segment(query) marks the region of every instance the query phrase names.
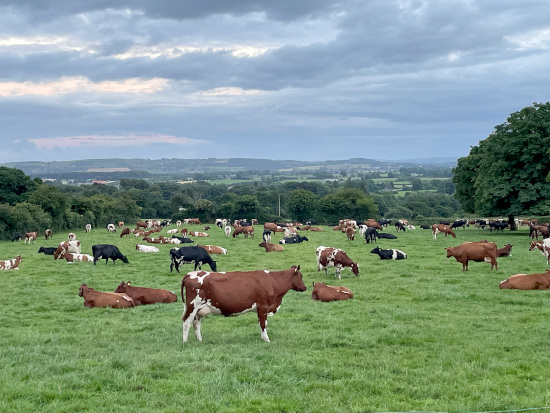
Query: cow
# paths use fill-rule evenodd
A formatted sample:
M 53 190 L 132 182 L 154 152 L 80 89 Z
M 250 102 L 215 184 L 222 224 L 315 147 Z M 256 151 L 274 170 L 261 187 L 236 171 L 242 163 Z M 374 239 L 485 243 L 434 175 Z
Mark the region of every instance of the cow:
M 535 239 L 535 237 L 538 241 L 538 235 L 540 234 L 544 238 L 548 238 L 549 236 L 549 227 L 545 225 L 541 225 L 534 224 L 530 225 L 530 235 L 529 233 L 530 238 Z
M 469 224 L 468 220 L 462 219 L 460 220 L 455 220 L 451 225 L 451 229 L 458 228 L 462 227 L 464 230 L 468 225 L 469 227 Z
M 170 273 L 175 268 L 178 273 L 179 271 L 179 267 L 184 264 L 195 263 L 194 270 L 201 269 L 203 264 L 208 264 L 213 272 L 217 271 L 216 261 L 213 260 L 205 249 L 197 246 L 191 246 L 187 247 L 175 247 L 170 250 L 171 263 L 170 268 Z
M 129 236 L 131 233 L 131 229 L 129 228 L 126 228 L 122 229 L 122 230 L 120 234 L 120 238 L 124 237 L 125 235 L 126 237 Z
M 285 227 L 283 231 L 283 235 L 285 238 L 289 238 L 297 235 L 297 229 L 293 227 Z
M 137 229 L 142 228 L 143 228 L 147 229 L 148 227 L 148 223 L 142 221 L 138 221 L 136 224 Z
M 423 229 L 431 229 L 431 226 L 425 225 L 421 225 L 420 228 Z
M 291 237 L 290 237 L 279 240 L 279 244 L 290 244 L 301 243 L 304 241 L 309 241 L 307 237 L 305 236 L 295 235 L 297 236 Z
M 377 247 L 371 250 L 371 253 L 376 254 L 378 254 L 381 260 L 397 260 L 406 259 L 408 255 L 404 252 L 397 249 L 380 249 L 377 245 Z
M 537 290 L 545 290 L 549 289 L 550 285 L 550 269 L 547 269 L 545 273 L 529 274 L 516 274 L 511 276 L 507 279 L 499 283 L 499 289 Z
M 22 238 L 22 234 L 20 232 L 16 232 L 13 236 L 11 240 L 11 242 L 18 241 Z
M 368 227 L 374 228 L 380 231 L 384 230 L 383 229 L 381 225 L 377 222 L 375 220 L 369 219 L 364 222 L 364 226 L 365 225 Z
M 224 232 L 226 237 L 229 237 L 231 233 L 231 226 L 225 226 L 224 228 Z
M 547 265 L 550 265 L 550 239 L 546 239 L 543 241 L 531 241 L 529 248 L 529 252 L 535 249 L 536 248 L 540 250 L 541 254 L 543 254 L 547 259 Z
M 284 251 L 284 249 L 281 245 L 275 244 L 271 244 L 265 241 L 264 241 L 258 245 L 261 247 L 264 247 L 267 253 L 268 252 L 280 252 Z
M 111 259 L 114 265 L 117 259 L 119 259 L 124 263 L 128 264 L 129 262 L 126 256 L 122 254 L 119 250 L 115 245 L 107 244 L 97 244 L 92 246 L 93 258 L 93 262 L 96 266 L 96 262 L 100 259 L 105 259 L 107 264 L 109 259 Z
M 509 227 L 508 223 L 503 221 L 490 221 L 489 223 L 489 227 L 490 231 L 496 230 L 497 231 L 505 231 L 503 230 Z
M 57 249 L 57 247 L 43 247 L 43 246 L 39 248 L 38 253 L 43 253 L 46 255 L 54 255 L 54 254 Z
M 291 290 L 303 292 L 307 289 L 303 281 L 299 266 L 293 266 L 289 269 L 281 271 L 258 270 L 254 271 L 241 271 L 222 273 L 198 271 L 189 272 L 183 279 L 181 286 L 182 299 L 185 303 L 185 309 L 182 316 L 183 326 L 183 342 L 187 342 L 189 331 L 192 323 L 198 341 L 203 341 L 200 329 L 202 318 L 210 314 L 229 316 L 235 316 L 252 311 L 256 312 L 260 328 L 260 338 L 266 342 L 270 341 L 266 329 L 267 317 L 275 314 L 280 307 L 285 294 Z
M 68 234 L 68 241 L 75 241 L 76 239 L 76 234 L 75 234 L 71 232 L 71 233 Z
M 177 297 L 175 293 L 164 289 L 160 289 L 132 286 L 129 280 L 126 284 L 123 280 L 114 291 L 116 293 L 124 293 L 133 299 L 136 306 L 139 305 L 144 305 L 158 303 L 172 303 L 177 301 Z
M 383 220 L 379 220 L 378 223 L 382 228 L 385 228 L 392 223 L 392 220 L 382 219 Z M 402 222 L 399 223 L 403 224 Z
M 238 227 L 234 228 L 234 231 L 232 235 L 233 237 L 234 238 L 240 234 L 244 234 L 245 238 L 249 238 L 247 237 L 250 236 L 254 237 L 254 227 L 252 226 L 246 226 L 242 227 Z
M 397 239 L 397 236 L 393 234 L 381 232 L 376 232 L 376 237 L 379 239 Z
M 65 258 L 65 259 L 68 263 L 72 263 L 76 261 L 88 262 L 92 262 L 93 260 L 93 256 L 86 254 L 82 254 L 70 253 L 65 251 L 61 253 L 60 258 Z
M 92 227 L 91 224 L 86 224 L 85 229 L 86 233 L 89 233 L 90 232 Z
M 173 237 L 172 235 L 172 239 L 177 239 L 182 243 L 194 243 L 194 240 L 191 239 L 186 237 L 179 237 L 174 235 Z
M 227 225 L 227 220 L 225 219 L 219 219 L 219 218 L 215 220 L 215 225 L 222 229 Z
M 262 238 L 265 242 L 269 243 L 271 240 L 271 233 L 272 231 L 268 229 L 264 229 L 262 236 Z
M 398 221 L 395 224 L 396 233 L 397 232 L 401 231 L 405 232 L 406 230 L 406 228 L 404 224 Z
M 136 244 L 135 249 L 139 252 L 159 252 L 159 248 L 158 248 L 154 246 L 138 244 Z
M 348 241 L 354 241 L 355 236 L 356 232 L 356 230 L 351 227 L 347 227 L 349 228 L 346 228 L 346 234 Z
M 441 232 L 445 234 L 445 238 L 448 235 L 450 235 L 454 238 L 456 238 L 456 235 L 452 230 L 449 225 L 443 224 L 436 224 L 432 225 L 432 231 L 433 239 L 437 239 L 437 234 Z
M 358 276 L 359 272 L 358 264 L 350 259 L 343 250 L 331 247 L 319 246 L 316 250 L 316 256 L 318 273 L 322 269 L 324 269 L 327 276 L 328 267 L 335 267 L 335 275 L 341 280 L 340 272 L 345 267 L 350 267 L 352 273 Z
M 197 244 L 196 246 L 200 247 L 206 250 L 208 253 L 213 254 L 217 254 L 226 255 L 227 253 L 227 249 L 218 246 L 208 245 L 201 245 Z
M 116 228 L 114 224 L 110 223 L 109 224 L 108 223 L 106 227 L 108 231 L 109 232 L 116 232 Z
M 79 296 L 84 298 L 84 306 L 89 308 L 100 307 L 125 308 L 130 308 L 135 306 L 134 300 L 126 294 L 120 293 L 114 293 L 97 291 L 89 287 L 84 282 L 79 289 Z
M 272 231 L 273 232 L 277 232 L 278 225 L 274 223 L 269 222 L 265 222 L 264 225 L 264 230 L 267 229 Z
M 170 229 L 165 232 L 168 234 L 175 234 L 179 232 L 180 231 L 176 228 L 174 229 Z
M 124 223 L 123 221 L 119 221 L 118 223 L 118 227 L 120 230 L 123 226 L 124 228 Z
M 25 233 L 25 238 L 24 242 L 27 243 L 27 241 L 30 245 L 31 241 L 33 242 L 36 242 L 37 236 L 37 232 L 28 232 L 30 233 Z
M 378 233 L 376 229 L 371 227 L 367 227 L 364 233 L 364 236 L 367 244 L 371 242 L 375 242 L 378 235 Z
M 503 247 L 504 248 L 497 249 L 497 258 L 502 257 L 506 257 L 511 256 L 511 250 L 513 246 L 512 244 L 508 244 Z
M 61 254 L 65 252 L 81 254 L 81 246 L 80 241 L 76 240 L 77 241 L 65 241 L 60 243 L 57 248 L 53 255 L 55 260 L 59 258 L 60 258 Z
M 44 232 L 44 236 L 46 240 L 47 240 L 53 237 L 52 232 L 52 230 L 50 229 L 46 229 Z
M 19 265 L 21 261 L 21 257 L 22 256 L 18 255 L 13 259 L 7 260 L 1 260 L 0 263 L 0 270 L 7 270 L 14 269 L 18 270 Z
M 313 283 L 312 299 L 324 302 L 328 302 L 351 299 L 353 298 L 353 293 L 348 288 L 341 286 L 335 286 L 327 285 L 321 282 Z
M 468 271 L 468 261 L 482 262 L 483 261 L 491 263 L 491 271 L 493 267 L 498 271 L 498 267 L 496 257 L 497 256 L 496 252 L 497 248 L 495 243 L 489 242 L 467 242 L 455 247 L 448 247 L 444 249 L 447 251 L 447 258 L 455 257 L 456 261 L 462 263 L 463 267 L 463 271 Z
M 309 230 L 312 232 L 324 232 L 325 230 L 323 228 L 319 227 L 309 227 Z
M 188 229 L 184 227 L 185 228 L 182 228 L 180 232 L 183 237 L 187 237 L 187 236 L 189 232 L 189 230 Z
M 209 237 L 209 234 L 205 232 L 201 232 L 191 231 L 189 233 L 190 236 L 203 237 Z
M 204 228 L 203 226 L 203 231 L 207 231 L 211 229 L 211 227 L 209 226 L 205 226 Z
M 176 223 L 177 228 L 179 229 L 181 227 L 182 223 L 182 222 L 181 220 L 177 220 Z

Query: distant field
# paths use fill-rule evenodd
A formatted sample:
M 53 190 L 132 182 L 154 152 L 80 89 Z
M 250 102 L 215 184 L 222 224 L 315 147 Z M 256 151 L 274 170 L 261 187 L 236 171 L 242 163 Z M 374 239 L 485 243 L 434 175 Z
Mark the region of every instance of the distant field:
M 310 242 L 285 246 L 285 252 L 267 254 L 259 246 L 262 226 L 257 227 L 256 239 L 228 238 L 215 226 L 201 242 L 228 248 L 228 255 L 216 256 L 219 270 L 285 269 L 300 264 L 308 292 L 288 292 L 278 313 L 268 320 L 269 343 L 262 342 L 254 313 L 232 318 L 210 316 L 202 322 L 203 343 L 197 342 L 192 331 L 188 343 L 182 344 L 180 284 L 183 274 L 170 273 L 169 245 L 159 245 L 161 253 L 149 254 L 135 252 L 136 238 L 124 239 L 99 227 L 88 234 L 75 231 L 87 254 L 95 243 L 116 243 L 131 263 L 69 263 L 36 253 L 40 246 L 54 246 L 68 237 L 66 233 L 53 234 L 55 239 L 31 244 L 0 242 L 0 260 L 22 255 L 20 270 L 0 272 L 0 289 L 3 299 L 0 342 L 0 412 L 39 412 L 126 411 L 139 412 L 285 412 L 445 411 L 452 412 L 525 409 L 550 405 L 550 387 L 548 341 L 550 310 L 549 291 L 498 290 L 498 283 L 514 273 L 544 272 L 547 260 L 537 251 L 528 252 L 528 230 L 498 233 L 472 229 L 456 230 L 457 238 L 432 238 L 431 231 L 418 229 L 398 234 L 398 240 L 380 240 L 378 246 L 403 249 L 410 257 L 402 261 L 380 261 L 362 238 L 350 243 L 340 232 L 304 233 Z M 178 303 L 136 307 L 128 310 L 86 309 L 77 293 L 82 282 L 100 290 L 113 290 L 123 279 L 135 285 L 170 289 L 178 294 Z M 513 243 L 512 257 L 498 259 L 499 269 L 491 272 L 489 263 L 471 263 L 469 272 L 462 272 L 460 263 L 445 257 L 444 247 L 485 238 L 500 246 Z M 320 245 L 344 248 L 360 267 L 359 278 L 344 269 L 341 280 L 335 279 L 333 270 L 317 273 L 314 250 Z M 348 287 L 356 294 L 354 300 L 332 303 L 311 301 L 311 286 L 315 280 Z

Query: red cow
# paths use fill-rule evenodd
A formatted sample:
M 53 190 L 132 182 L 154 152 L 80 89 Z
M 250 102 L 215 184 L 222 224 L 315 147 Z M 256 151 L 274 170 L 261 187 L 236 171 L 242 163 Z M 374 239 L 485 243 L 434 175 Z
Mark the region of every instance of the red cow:
M 507 279 L 503 281 L 499 284 L 499 289 L 508 289 L 531 290 L 539 289 L 540 290 L 544 290 L 549 289 L 550 283 L 550 268 L 545 273 L 531 274 L 516 274 L 511 276 Z
M 187 341 L 190 328 L 192 324 L 198 341 L 203 341 L 200 329 L 202 318 L 210 314 L 229 316 L 235 316 L 252 311 L 257 313 L 262 338 L 266 343 L 270 341 L 266 330 L 267 316 L 275 314 L 282 302 L 284 296 L 290 289 L 301 292 L 307 289 L 303 282 L 299 267 L 293 266 L 289 269 L 282 271 L 271 271 L 265 270 L 228 272 L 224 273 L 197 271 L 190 272 L 182 279 L 181 292 L 183 298 L 185 292 L 185 309 L 182 316 L 183 326 L 183 342 Z
M 455 247 L 451 247 L 445 248 L 447 252 L 447 258 L 455 257 L 456 261 L 462 263 L 463 267 L 463 271 L 468 271 L 468 262 L 470 261 L 483 262 L 481 261 L 491 262 L 491 270 L 494 268 L 498 270 L 497 260 L 496 259 L 497 255 L 496 250 L 496 244 L 491 242 L 467 242 Z
M 129 280 L 126 284 L 124 281 L 116 288 L 115 293 L 124 293 L 134 300 L 135 305 L 142 305 L 158 303 L 172 303 L 177 301 L 177 297 L 175 293 L 164 289 L 158 289 L 142 287 L 136 287 L 131 285 Z
M 451 235 L 454 238 L 456 238 L 456 234 L 454 233 L 449 225 L 441 224 L 435 224 L 433 225 L 432 226 L 432 231 L 433 239 L 436 239 L 438 233 L 440 233 L 440 232 L 445 234 L 445 238 L 447 235 Z
M 344 267 L 350 267 L 351 271 L 358 277 L 359 273 L 358 264 L 350 259 L 343 250 L 324 246 L 321 246 L 316 249 L 316 255 L 318 272 L 322 269 L 324 269 L 326 275 L 328 267 L 335 267 L 335 274 L 339 279 L 341 278 L 340 273 Z
M 98 307 L 127 308 L 130 308 L 135 306 L 134 300 L 126 294 L 105 292 L 97 291 L 89 287 L 85 284 L 82 284 L 79 290 L 79 296 L 84 298 L 84 306 L 89 308 Z
M 327 285 L 321 282 L 313 283 L 314 288 L 312 292 L 312 299 L 324 302 L 328 302 L 342 300 L 353 299 L 353 293 L 348 288 L 341 286 L 335 286 Z

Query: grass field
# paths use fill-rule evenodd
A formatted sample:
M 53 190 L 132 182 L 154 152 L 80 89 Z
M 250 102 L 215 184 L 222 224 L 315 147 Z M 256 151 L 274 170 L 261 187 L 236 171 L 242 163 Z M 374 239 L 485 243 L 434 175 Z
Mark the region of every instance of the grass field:
M 36 252 L 40 246 L 54 246 L 67 238 L 65 233 L 54 234 L 53 241 L 38 240 L 36 244 L 0 242 L 0 260 L 22 255 L 21 269 L 0 272 L 2 307 L 0 314 L 0 411 L 5 412 L 183 412 L 316 412 L 423 411 L 476 412 L 550 406 L 550 386 L 548 341 L 550 336 L 550 299 L 548 291 L 499 290 L 498 283 L 512 274 L 544 272 L 547 260 L 537 251 L 528 252 L 528 230 L 498 233 L 472 229 L 457 230 L 457 238 L 432 238 L 431 231 L 418 229 L 399 234 L 397 240 L 380 240 L 379 247 L 403 249 L 410 257 L 402 261 L 380 261 L 363 239 L 348 242 L 344 234 L 329 230 L 323 233 L 304 232 L 310 242 L 286 246 L 283 253 L 267 253 L 260 247 L 261 225 L 255 239 L 227 238 L 214 226 L 210 237 L 196 240 L 228 248 L 228 255 L 216 256 L 219 271 L 286 268 L 300 264 L 308 292 L 288 292 L 279 311 L 268 322 L 269 343 L 262 342 L 255 313 L 232 318 L 210 316 L 202 322 L 203 343 L 197 342 L 191 330 L 188 343 L 182 343 L 182 304 L 179 290 L 183 274 L 170 273 L 169 245 L 159 245 L 161 253 L 149 254 L 135 252 L 136 239 L 123 239 L 102 229 L 75 232 L 87 254 L 95 243 L 113 243 L 128 256 L 130 263 L 67 263 Z M 170 289 L 178 294 L 178 303 L 143 306 L 126 310 L 85 308 L 77 290 L 83 282 L 98 290 L 113 291 L 123 279 L 135 285 Z M 471 263 L 468 273 L 452 258 L 446 260 L 444 247 L 486 238 L 500 246 L 513 243 L 512 257 L 498 259 L 499 269 L 491 272 L 489 263 Z M 316 270 L 315 249 L 320 245 L 344 248 L 360 266 L 359 278 L 344 270 L 339 281 L 330 268 L 328 276 Z M 348 286 L 356 297 L 344 302 L 322 303 L 311 300 L 312 281 Z

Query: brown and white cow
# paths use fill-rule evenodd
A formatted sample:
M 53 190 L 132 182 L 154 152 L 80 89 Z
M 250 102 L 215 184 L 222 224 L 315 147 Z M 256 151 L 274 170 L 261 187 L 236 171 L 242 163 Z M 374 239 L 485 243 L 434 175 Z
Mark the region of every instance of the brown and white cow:
M 89 308 L 98 307 L 126 308 L 130 308 L 135 306 L 134 300 L 126 294 L 121 293 L 101 292 L 89 287 L 84 282 L 79 289 L 79 296 L 84 298 L 84 306 Z
M 436 239 L 438 233 L 444 233 L 446 238 L 448 236 L 446 235 L 450 235 L 454 238 L 456 238 L 456 234 L 454 233 L 449 225 L 441 224 L 435 224 L 433 225 L 432 226 L 432 231 L 433 239 Z
M 194 231 L 190 231 L 189 234 L 190 236 L 201 237 L 209 237 L 209 234 L 205 232 Z
M 246 226 L 242 227 L 238 227 L 234 228 L 234 230 L 232 236 L 234 238 L 239 235 L 244 233 L 245 238 L 248 238 L 249 236 L 254 237 L 254 227 L 252 226 Z
M 31 243 L 31 241 L 36 242 L 37 236 L 37 232 L 28 232 L 30 233 L 25 233 L 25 243 Z
M 277 232 L 277 228 L 278 228 L 277 224 L 269 222 L 265 222 L 264 225 L 264 230 L 267 229 L 272 231 L 273 232 Z
M 499 288 L 502 289 L 537 290 L 535 289 L 544 290 L 549 289 L 550 283 L 550 269 L 547 269 L 545 273 L 527 274 L 516 274 L 511 276 L 507 279 L 499 283 Z
M 267 253 L 268 252 L 280 252 L 284 251 L 284 249 L 282 245 L 276 244 L 272 244 L 265 241 L 264 241 L 258 245 L 261 247 L 264 247 Z
M 543 241 L 531 241 L 530 244 L 529 251 L 531 251 L 535 249 L 538 249 L 547 259 L 547 265 L 550 265 L 550 239 L 546 239 Z
M 186 228 L 182 228 L 181 231 L 181 233 L 183 237 L 187 237 L 188 235 L 189 230 Z
M 120 285 L 116 288 L 115 293 L 124 293 L 134 300 L 135 305 L 144 305 L 158 303 L 172 303 L 177 301 L 177 297 L 175 293 L 164 289 L 159 289 L 143 287 L 138 287 L 130 285 L 130 280 L 126 284 L 123 280 Z
M 353 298 L 353 293 L 348 288 L 341 286 L 335 286 L 327 285 L 321 282 L 313 283 L 312 299 L 324 302 L 328 302 L 335 301 L 351 299 Z
M 182 301 L 185 293 L 185 309 L 182 317 L 183 325 L 183 342 L 187 341 L 190 328 L 193 325 L 197 340 L 202 342 L 202 337 L 200 329 L 202 318 L 210 314 L 229 316 L 235 316 L 251 311 L 257 313 L 260 329 L 261 339 L 267 342 L 270 341 L 266 330 L 267 318 L 277 312 L 284 296 L 291 289 L 296 291 L 303 292 L 307 289 L 303 281 L 299 266 L 293 266 L 289 269 L 282 271 L 273 271 L 265 270 L 226 272 L 226 273 L 195 271 L 189 273 L 183 278 L 181 286 Z
M 124 236 L 128 237 L 132 232 L 133 231 L 129 228 L 125 228 L 121 230 L 120 238 L 124 237 Z
M 64 241 L 59 244 L 56 250 L 53 255 L 54 255 L 54 259 L 62 258 L 61 255 L 64 251 L 65 252 L 80 254 L 81 252 L 81 246 L 80 241 Z
M 71 233 L 68 234 L 68 240 L 71 241 L 75 241 L 76 239 L 76 234 L 75 234 L 71 232 Z
M 46 229 L 44 233 L 44 236 L 46 240 L 47 240 L 53 237 L 52 232 L 52 230 L 50 229 Z
M 498 271 L 497 259 L 496 261 L 497 253 L 496 254 L 497 248 L 495 243 L 491 242 L 467 242 L 455 247 L 448 247 L 444 249 L 447 251 L 447 258 L 455 257 L 456 261 L 462 263 L 463 267 L 463 271 L 468 271 L 468 261 L 482 262 L 491 262 L 491 271 L 493 267 Z
M 208 253 L 213 254 L 220 254 L 225 255 L 227 254 L 227 250 L 224 248 L 218 246 L 208 245 L 201 245 L 197 244 L 196 246 L 200 247 L 206 250 Z
M 355 237 L 356 230 L 351 227 L 347 227 L 345 233 L 346 231 L 347 238 L 349 241 L 353 241 Z
M 65 259 L 68 263 L 79 262 L 77 261 L 84 262 L 93 262 L 93 256 L 86 254 L 80 254 L 63 251 L 60 255 L 59 258 L 61 259 L 65 258 Z
M 123 226 L 124 228 L 124 223 L 123 221 L 119 221 L 118 223 L 118 227 L 120 230 Z
M 328 267 L 335 267 L 335 274 L 339 279 L 341 278 L 340 273 L 343 268 L 350 267 L 351 271 L 357 276 L 359 275 L 359 271 L 358 264 L 350 259 L 343 250 L 331 247 L 319 246 L 316 250 L 316 254 L 318 273 L 322 268 L 328 276 Z
M 506 257 L 511 256 L 511 250 L 513 246 L 512 244 L 508 244 L 503 247 L 504 248 L 497 249 L 497 258 L 502 257 Z
M 18 270 L 19 265 L 21 261 L 21 257 L 22 256 L 18 255 L 13 259 L 7 260 L 1 260 L 0 263 L 0 270 L 5 270 L 16 269 Z

